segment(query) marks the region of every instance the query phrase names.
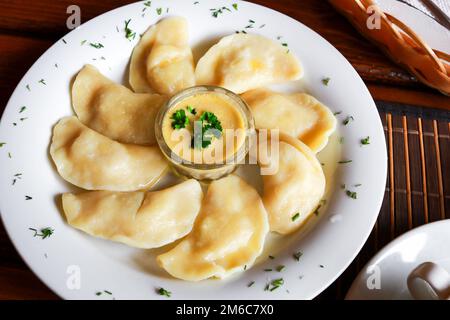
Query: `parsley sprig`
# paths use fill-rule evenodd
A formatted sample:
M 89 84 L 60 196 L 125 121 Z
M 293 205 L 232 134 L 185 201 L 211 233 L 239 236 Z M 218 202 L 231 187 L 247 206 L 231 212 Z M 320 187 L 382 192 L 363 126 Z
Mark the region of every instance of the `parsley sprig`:
M 187 118 L 185 110 L 181 109 L 173 113 L 170 119 L 173 120 L 171 124 L 173 129 L 177 129 L 178 130 L 184 128 L 189 125 L 190 122 L 188 116 Z
M 49 238 L 54 232 L 54 231 L 52 228 L 48 227 L 46 228 L 40 229 L 40 231 L 34 228 L 30 228 L 28 229 L 34 232 L 34 237 L 40 237 L 43 239 Z

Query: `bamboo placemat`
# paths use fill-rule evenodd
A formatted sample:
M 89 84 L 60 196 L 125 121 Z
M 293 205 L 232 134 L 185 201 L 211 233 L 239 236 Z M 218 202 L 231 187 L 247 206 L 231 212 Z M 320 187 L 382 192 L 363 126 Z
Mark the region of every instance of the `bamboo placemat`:
M 423 109 L 415 107 L 377 101 L 377 106 L 383 123 L 388 153 L 388 174 L 384 200 L 377 222 L 368 240 L 359 255 L 338 280 L 318 297 L 318 299 L 343 299 L 356 276 L 368 261 L 383 247 L 392 240 L 411 229 L 427 223 L 450 218 L 450 112 L 431 109 Z

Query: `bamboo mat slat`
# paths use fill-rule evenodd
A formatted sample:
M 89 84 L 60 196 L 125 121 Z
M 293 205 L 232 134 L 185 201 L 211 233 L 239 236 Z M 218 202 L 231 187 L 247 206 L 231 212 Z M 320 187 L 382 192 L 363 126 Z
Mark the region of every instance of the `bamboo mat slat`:
M 321 294 L 317 299 L 343 299 L 345 295 L 358 273 L 364 266 L 381 248 L 400 235 L 414 228 L 424 224 L 444 219 L 450 219 L 450 112 L 435 110 L 428 110 L 415 108 L 378 101 L 377 104 L 384 129 L 388 154 L 388 171 L 385 195 L 378 219 L 366 244 L 356 259 L 334 284 Z

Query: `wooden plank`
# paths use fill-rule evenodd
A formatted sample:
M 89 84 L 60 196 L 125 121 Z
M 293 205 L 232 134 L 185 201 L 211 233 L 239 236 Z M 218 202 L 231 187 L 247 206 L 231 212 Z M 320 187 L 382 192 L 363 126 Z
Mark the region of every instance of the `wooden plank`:
M 307 0 L 302 0 L 301 4 L 296 0 L 275 1 L 271 0 L 254 0 L 254 2 L 270 7 L 288 15 L 300 21 L 320 34 L 332 44 L 346 57 L 365 80 L 392 84 L 423 87 L 413 76 L 389 60 L 383 53 L 357 33 L 344 17 L 338 14 L 327 1 Z M 30 1 L 13 0 L 0 2 L 0 32 L 27 34 L 55 40 L 69 31 L 66 27 L 66 20 L 68 16 L 66 10 L 69 5 L 75 4 L 81 8 L 82 23 L 100 14 L 130 2 L 125 0 L 92 1 L 88 0 Z

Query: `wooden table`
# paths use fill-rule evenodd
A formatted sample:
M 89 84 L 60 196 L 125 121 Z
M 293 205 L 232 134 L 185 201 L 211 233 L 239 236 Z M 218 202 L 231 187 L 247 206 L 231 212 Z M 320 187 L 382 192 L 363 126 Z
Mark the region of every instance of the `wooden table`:
M 341 299 L 359 270 L 372 255 L 394 237 L 418 225 L 450 217 L 450 112 L 450 98 L 424 86 L 408 73 L 388 60 L 379 50 L 354 31 L 350 24 L 333 10 L 327 2 L 322 0 L 254 0 L 252 1 L 275 9 L 300 21 L 320 34 L 338 49 L 352 64 L 366 83 L 377 103 L 385 128 L 389 157 L 389 173 L 384 202 L 376 225 L 366 245 L 352 264 L 336 282 L 320 295 L 317 299 Z M 73 3 L 81 7 L 83 22 L 109 10 L 131 2 L 124 0 L 67 0 L 51 1 L 1 0 L 0 5 L 0 112 L 4 107 L 15 86 L 34 61 L 54 42 L 66 33 L 67 7 Z M 0 223 L 0 299 L 58 299 L 31 271 L 17 253 L 5 232 L 4 228 Z

